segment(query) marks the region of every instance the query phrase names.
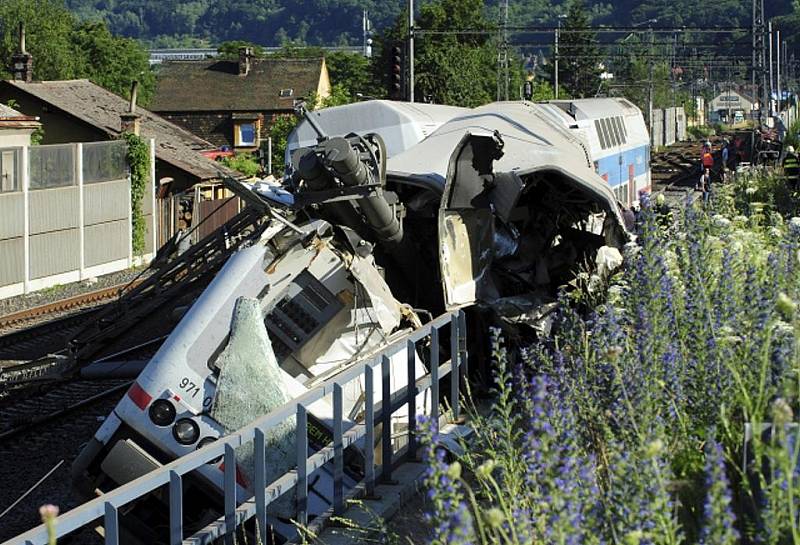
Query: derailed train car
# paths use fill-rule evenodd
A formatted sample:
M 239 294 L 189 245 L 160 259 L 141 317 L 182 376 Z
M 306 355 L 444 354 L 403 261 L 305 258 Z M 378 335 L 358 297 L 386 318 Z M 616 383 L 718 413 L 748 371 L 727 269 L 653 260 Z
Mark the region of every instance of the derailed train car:
M 469 308 L 476 328 L 491 320 L 517 335 L 545 333 L 557 291 L 588 266 L 606 273 L 622 262 L 619 250 L 628 238 L 614 193 L 596 173 L 585 141 L 547 107 L 526 103 L 499 103 L 473 109 L 370 102 L 310 113 L 291 138 L 289 173 L 280 188 L 260 184 L 238 192 L 269 207 L 272 218 L 258 240 L 232 257 L 185 316 L 75 462 L 73 472 L 75 486 L 86 496 L 108 490 L 208 443 L 380 350 L 383 345 L 446 310 Z M 220 514 L 223 469 L 215 462 L 186 483 L 193 503 L 184 506 L 186 531 L 200 528 Z M 157 543 L 164 500 L 156 495 L 129 507 L 120 520 L 132 539 Z M 332 494 L 331 481 L 324 467 L 313 487 L 309 515 L 324 512 Z M 320 447 L 330 435 L 330 408 L 321 402 L 309 408 Z M 354 422 L 361 418 L 363 384 L 345 393 L 344 410 Z M 237 472 L 238 497 L 252 495 L 246 459 Z M 278 448 L 269 456 L 276 472 L 290 470 L 291 458 Z M 350 476 L 357 479 L 364 445 L 356 445 L 348 455 Z M 392 363 L 393 390 L 404 388 L 405 360 Z M 278 514 L 272 521 L 279 539 L 292 537 L 292 526 Z M 421 348 L 416 365 L 418 377 L 428 372 L 426 355 Z M 407 422 L 407 415 L 397 414 L 393 426 Z M 422 394 L 416 406 L 424 411 L 427 400 Z

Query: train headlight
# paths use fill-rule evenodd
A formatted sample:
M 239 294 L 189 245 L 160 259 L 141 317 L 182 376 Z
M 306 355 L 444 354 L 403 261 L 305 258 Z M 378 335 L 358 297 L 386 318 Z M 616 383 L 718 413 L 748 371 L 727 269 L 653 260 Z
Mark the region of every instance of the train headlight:
M 199 449 L 218 440 L 217 438 L 208 436 L 200 440 L 196 448 Z M 222 458 L 221 456 L 206 462 L 209 464 L 217 464 Z
M 187 418 L 182 418 L 176 422 L 172 430 L 173 436 L 178 443 L 185 445 L 191 445 L 197 441 L 200 432 L 198 424 L 192 420 Z
M 169 426 L 175 420 L 176 414 L 176 410 L 173 404 L 169 401 L 165 399 L 158 399 L 152 403 L 149 409 L 149 415 L 151 420 L 158 426 Z

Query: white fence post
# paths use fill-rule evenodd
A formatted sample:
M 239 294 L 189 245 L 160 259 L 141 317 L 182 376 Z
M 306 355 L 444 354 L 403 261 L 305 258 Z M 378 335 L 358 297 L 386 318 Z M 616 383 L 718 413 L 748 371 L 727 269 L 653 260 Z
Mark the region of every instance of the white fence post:
M 132 181 L 131 176 L 129 171 L 127 178 L 128 183 L 127 186 L 126 199 L 127 203 L 128 227 L 127 231 L 128 255 L 128 268 L 133 268 L 133 229 L 132 218 L 133 220 L 132 211 L 132 200 L 131 195 Z
M 29 201 L 29 163 L 30 145 L 24 145 L 21 155 L 21 163 L 20 167 L 21 175 L 21 185 L 23 193 L 23 248 L 24 268 L 23 291 L 26 295 L 30 290 L 30 224 Z
M 83 148 L 82 143 L 76 143 L 74 148 L 75 156 L 75 173 L 78 189 L 78 212 L 79 246 L 79 278 L 81 281 L 85 279 L 85 231 L 84 208 L 84 191 L 83 168 Z
M 152 246 L 152 256 L 151 260 L 154 260 L 158 250 L 157 215 L 158 212 L 156 207 L 157 203 L 156 196 L 156 192 L 158 188 L 156 177 L 155 161 L 156 157 L 155 150 L 156 143 L 155 138 L 151 138 L 149 142 L 150 160 L 150 177 L 152 186 L 150 191 L 151 207 L 151 224 Z

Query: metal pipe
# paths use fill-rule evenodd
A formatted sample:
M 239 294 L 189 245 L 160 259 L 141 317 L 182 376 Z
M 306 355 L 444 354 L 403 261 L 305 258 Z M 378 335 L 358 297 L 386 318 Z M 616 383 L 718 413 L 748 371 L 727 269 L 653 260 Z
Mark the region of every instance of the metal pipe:
M 368 170 L 348 141 L 340 137 L 334 137 L 324 143 L 325 155 L 326 160 L 336 172 L 342 183 L 348 186 L 365 185 L 369 180 Z M 383 242 L 398 244 L 403 240 L 402 226 L 388 202 L 382 196 L 371 196 L 359 199 L 358 203 L 369 225 Z

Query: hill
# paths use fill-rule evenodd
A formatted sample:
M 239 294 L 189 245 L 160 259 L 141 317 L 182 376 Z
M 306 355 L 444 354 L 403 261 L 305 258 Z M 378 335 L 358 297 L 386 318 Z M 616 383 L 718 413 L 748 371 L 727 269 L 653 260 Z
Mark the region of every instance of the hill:
M 379 30 L 391 25 L 405 7 L 405 2 L 397 0 L 66 0 L 67 7 L 82 19 L 104 19 L 113 33 L 142 40 L 152 45 L 166 47 L 211 44 L 232 40 L 245 40 L 264 45 L 280 45 L 288 41 L 313 45 L 331 45 L 358 44 L 362 41 L 361 18 L 363 9 L 368 9 L 374 26 Z M 589 0 L 593 21 L 598 24 L 631 25 L 656 17 L 659 25 L 694 26 L 709 26 L 751 25 L 751 0 L 718 0 L 714 2 L 699 2 L 695 0 L 623 0 L 605 1 Z M 565 12 L 568 0 L 511 0 L 510 5 L 510 22 L 515 25 L 554 25 L 556 14 Z M 792 9 L 792 0 L 770 0 L 767 4 L 768 17 L 789 14 Z M 498 0 L 491 0 L 486 7 L 488 15 L 495 20 L 499 20 Z

